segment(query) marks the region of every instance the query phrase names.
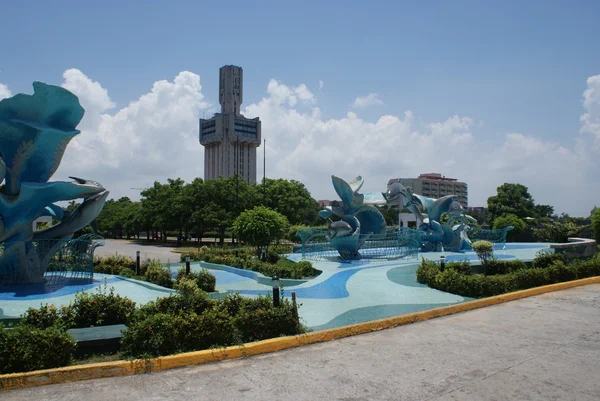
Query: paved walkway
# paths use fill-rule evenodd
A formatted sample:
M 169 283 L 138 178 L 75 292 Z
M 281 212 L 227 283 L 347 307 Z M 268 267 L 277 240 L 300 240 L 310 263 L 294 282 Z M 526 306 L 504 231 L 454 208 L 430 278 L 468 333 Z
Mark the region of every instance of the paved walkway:
M 292 400 L 478 400 L 567 400 L 590 401 L 600 399 L 600 285 L 591 285 L 539 296 L 383 331 L 256 357 L 135 376 L 112 378 L 49 386 L 0 393 L 2 401 L 31 399 L 68 401 L 73 400 L 262 400 L 269 399 Z
M 147 259 L 158 259 L 164 263 L 170 262 L 173 263 L 180 263 L 180 254 L 171 252 L 173 248 L 172 246 L 166 246 L 151 244 L 141 244 L 124 240 L 120 240 L 106 239 L 105 246 L 96 248 L 95 255 L 102 256 L 106 256 L 118 254 L 135 259 L 136 255 L 136 251 L 140 251 L 140 256 L 142 260 Z

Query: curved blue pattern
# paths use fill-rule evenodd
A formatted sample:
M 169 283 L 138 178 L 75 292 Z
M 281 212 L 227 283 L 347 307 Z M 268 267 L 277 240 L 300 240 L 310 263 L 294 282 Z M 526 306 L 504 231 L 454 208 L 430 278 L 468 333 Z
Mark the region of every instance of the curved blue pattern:
M 17 284 L 11 285 L 9 292 L 0 292 L 0 300 L 8 301 L 21 300 L 30 300 L 45 299 L 73 294 L 91 289 L 102 285 L 106 282 L 108 284 L 126 280 L 123 278 L 115 276 L 101 280 L 94 279 L 90 282 L 89 280 L 67 279 L 62 283 L 58 285 L 45 286 L 45 283 L 33 284 Z
M 454 305 L 454 303 L 440 303 L 436 304 L 401 304 L 381 305 L 371 306 L 353 309 L 339 315 L 327 323 L 320 325 L 311 327 L 314 331 L 326 329 L 378 319 L 406 314 L 445 306 Z
M 345 298 L 350 295 L 346 288 L 347 281 L 355 274 L 360 271 L 367 269 L 372 269 L 380 267 L 384 267 L 387 265 L 381 264 L 370 266 L 366 266 L 361 268 L 349 269 L 335 273 L 322 282 L 309 287 L 293 289 L 297 297 L 316 299 L 334 299 Z M 268 293 L 271 290 L 239 290 L 238 292 L 242 294 L 253 294 L 255 295 Z

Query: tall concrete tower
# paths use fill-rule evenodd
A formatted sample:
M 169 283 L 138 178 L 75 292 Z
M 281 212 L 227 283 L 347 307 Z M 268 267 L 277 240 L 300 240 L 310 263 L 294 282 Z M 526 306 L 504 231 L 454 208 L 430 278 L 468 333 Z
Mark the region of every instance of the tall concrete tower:
M 249 119 L 240 114 L 240 109 L 243 98 L 243 71 L 241 67 L 231 65 L 220 68 L 219 73 L 220 78 L 219 85 L 219 100 L 222 112 L 215 114 L 210 120 L 200 119 L 199 128 L 199 142 L 205 147 L 204 164 L 204 180 L 216 179 L 220 176 L 226 178 L 237 175 L 249 183 L 256 183 L 256 149 L 261 143 L 261 123 L 259 118 Z

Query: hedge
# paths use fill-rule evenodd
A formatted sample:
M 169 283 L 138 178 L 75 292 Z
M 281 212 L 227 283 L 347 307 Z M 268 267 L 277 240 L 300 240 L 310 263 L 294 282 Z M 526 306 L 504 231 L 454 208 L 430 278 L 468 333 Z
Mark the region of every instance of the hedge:
M 252 252 L 247 248 L 238 250 L 238 257 L 235 256 L 234 250 L 230 249 L 201 247 L 199 251 L 191 252 L 189 254 L 191 260 L 225 265 L 247 270 L 256 271 L 268 277 L 277 276 L 281 278 L 298 279 L 313 277 L 318 275 L 322 272 L 314 268 L 310 262 L 303 260 L 298 262 L 294 262 L 286 258 L 280 257 L 275 252 L 269 252 L 266 262 L 254 257 Z M 187 254 L 181 254 L 181 262 L 184 262 Z
M 417 281 L 439 290 L 467 297 L 478 298 L 493 296 L 524 289 L 600 275 L 600 254 L 586 261 L 580 260 L 566 264 L 558 258 L 548 265 L 543 261 L 534 262 L 532 268 L 519 261 L 492 261 L 497 265 L 494 269 L 501 274 L 473 274 L 460 263 L 450 264 L 442 271 L 439 264 L 431 261 L 423 260 L 417 271 Z
M 199 289 L 196 278 L 183 275 L 174 286 L 180 292 L 150 302 L 136 309 L 133 300 L 115 295 L 113 290 L 103 290 L 90 294 L 77 294 L 73 305 L 59 308 L 47 305 L 28 309 L 17 326 L 11 330 L 0 328 L 0 373 L 10 373 L 65 366 L 71 362 L 75 348 L 75 342 L 67 332 L 68 328 L 96 326 L 123 323 L 128 326 L 121 340 L 121 356 L 133 358 L 142 358 L 237 344 L 281 336 L 300 334 L 307 330 L 300 322 L 295 305 L 284 297 L 278 307 L 274 307 L 271 296 L 260 296 L 250 299 L 237 294 L 228 294 L 221 300 L 210 299 L 207 293 Z

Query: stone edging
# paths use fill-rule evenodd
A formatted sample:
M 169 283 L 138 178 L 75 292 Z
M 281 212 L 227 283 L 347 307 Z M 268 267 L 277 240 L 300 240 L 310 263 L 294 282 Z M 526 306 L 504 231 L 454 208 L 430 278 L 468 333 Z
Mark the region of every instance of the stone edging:
M 246 357 L 347 337 L 427 320 L 537 295 L 584 285 L 600 283 L 600 276 L 544 286 L 434 309 L 388 318 L 293 336 L 283 337 L 219 349 L 211 349 L 143 360 L 120 361 L 73 366 L 22 373 L 0 375 L 0 391 L 84 380 L 146 373 L 181 367 Z

